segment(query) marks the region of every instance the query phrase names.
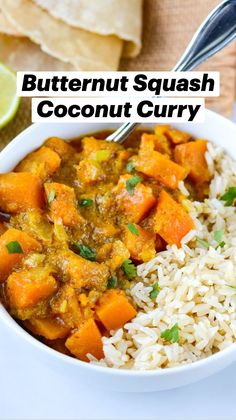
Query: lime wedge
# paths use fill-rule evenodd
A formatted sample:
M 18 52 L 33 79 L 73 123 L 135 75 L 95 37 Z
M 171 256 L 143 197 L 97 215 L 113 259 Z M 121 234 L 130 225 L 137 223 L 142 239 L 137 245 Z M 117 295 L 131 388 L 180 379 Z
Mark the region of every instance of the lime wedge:
M 16 76 L 14 72 L 4 64 L 0 63 L 0 128 L 4 127 L 9 122 L 13 119 L 19 106 L 20 98 L 16 94 Z

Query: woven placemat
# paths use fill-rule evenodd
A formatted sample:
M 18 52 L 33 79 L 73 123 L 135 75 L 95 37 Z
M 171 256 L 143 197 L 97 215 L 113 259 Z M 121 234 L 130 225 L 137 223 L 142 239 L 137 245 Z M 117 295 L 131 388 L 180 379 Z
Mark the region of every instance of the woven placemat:
M 144 0 L 143 47 L 141 53 L 137 58 L 130 60 L 122 60 L 121 65 L 122 70 L 138 71 L 153 70 L 165 71 L 171 70 L 182 54 L 198 27 L 208 14 L 221 1 L 217 0 L 148 0 Z M 221 81 L 221 94 L 220 98 L 213 98 L 207 101 L 208 106 L 226 116 L 231 116 L 233 105 L 236 85 L 235 81 L 236 77 L 235 67 L 236 47 L 236 43 L 234 42 L 226 48 L 197 69 L 197 70 L 220 71 Z
M 153 0 L 144 0 L 143 48 L 141 53 L 137 58 L 128 60 L 122 60 L 119 70 L 132 70 L 139 71 L 158 70 L 162 71 L 171 69 L 178 60 L 198 26 L 211 10 L 214 7 L 220 2 L 216 0 Z M 236 73 L 235 70 L 236 44 L 234 42 L 198 69 L 201 70 L 211 70 L 220 71 L 221 77 L 221 94 L 220 98 L 212 98 L 206 102 L 208 106 L 224 115 L 231 116 L 234 99 Z M 23 97 L 19 111 L 13 121 L 6 127 L 0 131 L 0 148 L 2 148 L 14 137 L 31 123 L 30 99 Z
M 18 134 L 26 128 L 31 124 L 31 102 L 30 98 L 22 98 L 21 101 L 19 109 L 15 117 L 11 122 L 10 124 L 9 124 L 0 131 L 0 150 L 1 150 Z

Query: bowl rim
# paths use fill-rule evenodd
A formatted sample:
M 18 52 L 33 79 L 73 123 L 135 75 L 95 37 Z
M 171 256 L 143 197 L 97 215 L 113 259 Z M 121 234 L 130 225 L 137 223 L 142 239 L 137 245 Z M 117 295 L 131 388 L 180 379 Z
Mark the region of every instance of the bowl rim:
M 160 368 L 148 370 L 126 369 L 105 366 L 94 363 L 88 363 L 62 353 L 48 346 L 29 333 L 14 320 L 1 303 L 0 310 L 0 319 L 22 339 L 31 344 L 36 348 L 50 356 L 55 357 L 58 361 L 62 361 L 76 367 L 76 366 L 94 371 L 98 373 L 109 374 L 110 376 L 129 377 L 151 377 L 155 376 L 159 377 L 166 376 L 170 376 L 173 374 L 183 373 L 187 371 L 190 373 L 202 368 L 207 365 L 208 366 L 227 356 L 235 350 L 235 359 L 236 357 L 236 342 L 231 344 L 223 350 L 221 350 L 214 354 L 191 363 L 181 364 L 180 365 L 168 368 Z
M 88 363 L 62 353 L 46 345 L 29 333 L 22 327 L 21 327 L 0 302 L 0 319 L 9 329 L 11 331 L 15 332 L 19 337 L 32 345 L 43 353 L 45 353 L 58 360 L 76 367 L 77 366 L 86 370 L 91 370 L 98 373 L 106 374 L 111 376 L 126 377 L 139 377 L 141 378 L 169 376 L 188 371 L 189 373 L 216 363 L 219 360 L 226 358 L 227 356 L 235 351 L 235 355 L 234 359 L 236 359 L 236 342 L 232 343 L 224 349 L 219 351 L 216 353 L 196 361 L 168 368 L 159 368 L 148 370 L 127 369 L 105 366 L 94 363 Z M 31 131 L 39 130 L 43 123 L 32 124 L 16 136 L 0 153 L 0 157 L 4 157 L 5 154 L 9 154 L 11 150 L 17 148 L 26 134 L 28 135 Z M 216 118 L 229 127 L 234 127 L 236 133 L 236 126 L 232 121 L 213 111 L 206 109 L 206 113 L 214 118 Z M 173 124 L 173 126 L 177 126 L 179 124 Z M 141 125 L 145 127 L 145 123 Z

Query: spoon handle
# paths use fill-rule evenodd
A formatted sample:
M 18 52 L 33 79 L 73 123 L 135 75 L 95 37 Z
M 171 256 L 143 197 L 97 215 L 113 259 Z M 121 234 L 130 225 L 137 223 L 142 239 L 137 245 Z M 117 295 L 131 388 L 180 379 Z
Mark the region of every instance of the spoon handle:
M 172 71 L 189 71 L 208 59 L 234 40 L 236 36 L 236 0 L 224 0 L 211 12 L 200 26 L 192 39 L 184 53 Z M 130 122 L 124 124 L 117 130 L 109 136 L 105 140 L 121 143 L 130 135 L 139 124 Z
M 236 0 L 225 0 L 216 7 L 208 16 L 203 23 L 202 23 L 193 37 L 184 53 L 173 69 L 173 71 L 189 71 L 196 67 L 222 49 L 236 38 Z

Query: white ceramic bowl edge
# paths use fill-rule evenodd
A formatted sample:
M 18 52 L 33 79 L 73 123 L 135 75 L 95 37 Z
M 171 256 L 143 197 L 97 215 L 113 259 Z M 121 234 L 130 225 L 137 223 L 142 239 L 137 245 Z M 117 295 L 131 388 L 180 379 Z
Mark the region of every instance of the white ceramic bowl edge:
M 110 369 L 85 363 L 59 353 L 41 343 L 25 331 L 13 320 L 4 307 L 0 305 L 0 318 L 5 327 L 18 336 L 20 346 L 31 346 L 32 353 L 44 363 L 49 364 L 66 376 L 76 376 L 78 380 L 91 385 L 95 383 L 110 390 L 134 392 L 145 392 L 176 388 L 197 381 L 218 371 L 236 360 L 236 343 L 226 349 L 210 357 L 194 363 L 164 370 L 148 371 L 134 371 Z M 40 146 L 48 137 L 56 136 L 68 139 L 76 138 L 81 135 L 109 128 L 116 128 L 118 124 L 35 124 L 16 137 L 0 154 L 0 172 L 6 172 L 12 170 L 23 157 Z M 236 125 L 217 114 L 207 110 L 205 123 L 199 124 L 178 124 L 178 128 L 188 131 L 196 137 L 208 139 L 225 148 L 232 157 L 236 160 Z M 145 125 L 151 127 L 155 124 Z

